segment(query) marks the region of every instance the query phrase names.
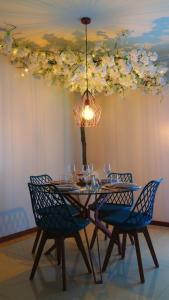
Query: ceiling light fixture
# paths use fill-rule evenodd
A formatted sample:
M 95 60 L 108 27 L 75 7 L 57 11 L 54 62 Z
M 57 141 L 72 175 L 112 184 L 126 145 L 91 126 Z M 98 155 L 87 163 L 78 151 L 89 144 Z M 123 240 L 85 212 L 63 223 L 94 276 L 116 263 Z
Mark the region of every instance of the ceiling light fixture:
M 91 92 L 89 90 L 88 84 L 89 80 L 88 75 L 88 49 L 87 30 L 87 25 L 91 23 L 91 19 L 87 17 L 83 17 L 82 19 L 81 17 L 81 23 L 86 26 L 85 27 L 85 46 L 86 44 L 85 51 L 85 57 L 86 55 L 85 64 L 85 68 L 86 74 L 85 72 L 86 85 L 86 89 L 83 95 L 82 96 L 82 102 L 75 107 L 74 110 L 74 114 L 75 120 L 77 125 L 81 127 L 95 127 L 98 123 L 100 119 L 101 113 L 101 109 L 99 105 L 95 103 L 95 99 Z

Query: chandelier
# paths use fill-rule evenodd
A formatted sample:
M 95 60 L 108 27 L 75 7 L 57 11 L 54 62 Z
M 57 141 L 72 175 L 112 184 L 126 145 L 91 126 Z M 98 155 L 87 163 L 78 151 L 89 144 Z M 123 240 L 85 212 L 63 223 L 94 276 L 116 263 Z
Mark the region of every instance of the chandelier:
M 74 109 L 74 114 L 75 120 L 77 125 L 81 127 L 95 127 L 98 123 L 100 119 L 101 114 L 101 110 L 100 105 L 99 105 L 95 103 L 95 99 L 91 92 L 89 91 L 88 84 L 88 49 L 87 30 L 87 25 L 91 23 L 91 19 L 87 17 L 83 17 L 82 19 L 81 17 L 81 23 L 86 26 L 85 27 L 85 38 L 86 36 L 85 43 L 86 47 L 85 48 L 85 67 L 86 73 L 85 77 L 86 81 L 86 89 L 82 96 L 81 101 L 81 103 L 77 105 Z

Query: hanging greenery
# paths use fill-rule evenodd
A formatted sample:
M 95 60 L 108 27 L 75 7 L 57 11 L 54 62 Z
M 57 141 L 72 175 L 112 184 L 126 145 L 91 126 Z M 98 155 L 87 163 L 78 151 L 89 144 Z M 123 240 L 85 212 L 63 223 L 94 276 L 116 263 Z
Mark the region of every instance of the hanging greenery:
M 101 46 L 97 46 L 90 50 L 88 54 L 88 67 L 89 89 L 93 94 L 100 93 L 104 93 L 108 95 L 115 93 L 125 94 L 123 93 L 129 89 L 144 88 L 145 91 L 150 91 L 156 94 L 160 93 L 163 87 L 167 85 L 167 81 L 164 75 L 168 71 L 167 67 L 158 63 L 158 56 L 156 52 L 141 48 L 135 48 L 131 50 L 127 50 L 119 49 L 116 47 L 112 50 L 103 45 Z M 86 88 L 85 69 L 85 57 L 83 52 L 71 49 L 61 49 L 59 50 L 54 48 L 48 49 L 39 48 L 31 46 L 31 43 L 18 39 L 14 39 L 12 32 L 13 28 L 10 30 L 4 30 L 4 34 L 0 41 L 0 53 L 8 56 L 11 63 L 17 67 L 22 68 L 22 74 L 23 78 L 28 71 L 35 77 L 40 79 L 43 78 L 52 84 L 60 83 L 70 91 L 75 91 L 83 94 Z

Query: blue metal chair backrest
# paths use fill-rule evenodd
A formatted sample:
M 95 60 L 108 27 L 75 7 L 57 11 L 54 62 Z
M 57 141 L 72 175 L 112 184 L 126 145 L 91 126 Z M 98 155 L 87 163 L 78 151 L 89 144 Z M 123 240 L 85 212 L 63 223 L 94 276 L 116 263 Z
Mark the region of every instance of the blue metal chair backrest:
M 133 204 L 134 198 L 133 193 L 132 191 L 128 191 L 126 192 L 114 193 L 111 195 L 110 196 L 108 200 L 107 198 L 107 203 L 110 203 L 118 205 L 126 205 L 131 207 Z M 126 183 L 132 183 L 133 181 L 132 173 L 126 172 L 128 173 L 118 173 L 113 172 L 109 173 L 108 177 L 114 176 L 114 177 L 118 176 L 119 181 Z
M 67 234 L 79 230 L 75 219 L 71 214 L 69 207 L 62 195 L 55 186 L 48 184 L 43 184 L 43 185 L 28 183 L 31 199 L 32 207 L 35 219 L 36 224 L 42 229 L 48 231 L 53 231 L 59 234 Z M 54 207 L 54 210 L 49 209 L 49 207 Z
M 153 215 L 154 202 L 156 193 L 158 188 L 160 184 L 163 179 L 159 179 L 157 180 L 153 180 L 149 182 L 146 185 L 143 189 L 139 196 L 137 201 L 136 202 L 127 219 L 124 223 L 127 225 L 128 224 L 132 225 L 133 227 L 136 226 L 145 226 L 151 223 Z
M 114 177 L 118 176 L 118 179 L 122 182 L 128 183 L 126 182 L 132 183 L 133 181 L 132 173 L 127 172 L 129 173 L 122 173 L 112 172 L 110 173 L 109 173 L 108 177 L 114 176 Z
M 30 176 L 30 182 L 34 184 L 44 184 L 48 183 L 52 180 L 51 176 L 50 176 L 46 174 L 41 174 L 43 175 Z

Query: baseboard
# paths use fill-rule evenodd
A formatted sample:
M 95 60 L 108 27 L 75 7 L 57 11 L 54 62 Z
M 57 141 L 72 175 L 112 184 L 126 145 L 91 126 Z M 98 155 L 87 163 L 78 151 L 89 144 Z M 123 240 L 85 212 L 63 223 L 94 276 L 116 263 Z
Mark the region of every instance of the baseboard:
M 23 231 L 8 235 L 8 236 L 1 237 L 0 239 L 0 243 L 8 241 L 19 238 L 20 237 L 22 237 L 35 232 L 37 231 L 37 228 L 35 227 L 33 228 L 31 228 Z M 151 225 L 153 225 L 165 227 L 169 227 L 169 222 L 157 221 L 155 220 L 151 222 Z
M 166 227 L 169 227 L 169 222 L 157 221 L 152 221 L 151 224 L 154 225 Z
M 19 238 L 20 237 L 22 237 L 35 232 L 37 231 L 37 228 L 35 227 L 33 228 L 32 228 L 22 231 L 12 234 L 11 234 L 7 236 L 1 237 L 0 239 L 0 243 L 8 241 Z
M 163 226 L 164 227 L 169 227 L 169 222 L 157 221 L 153 220 L 155 221 L 152 221 L 151 225 Z

